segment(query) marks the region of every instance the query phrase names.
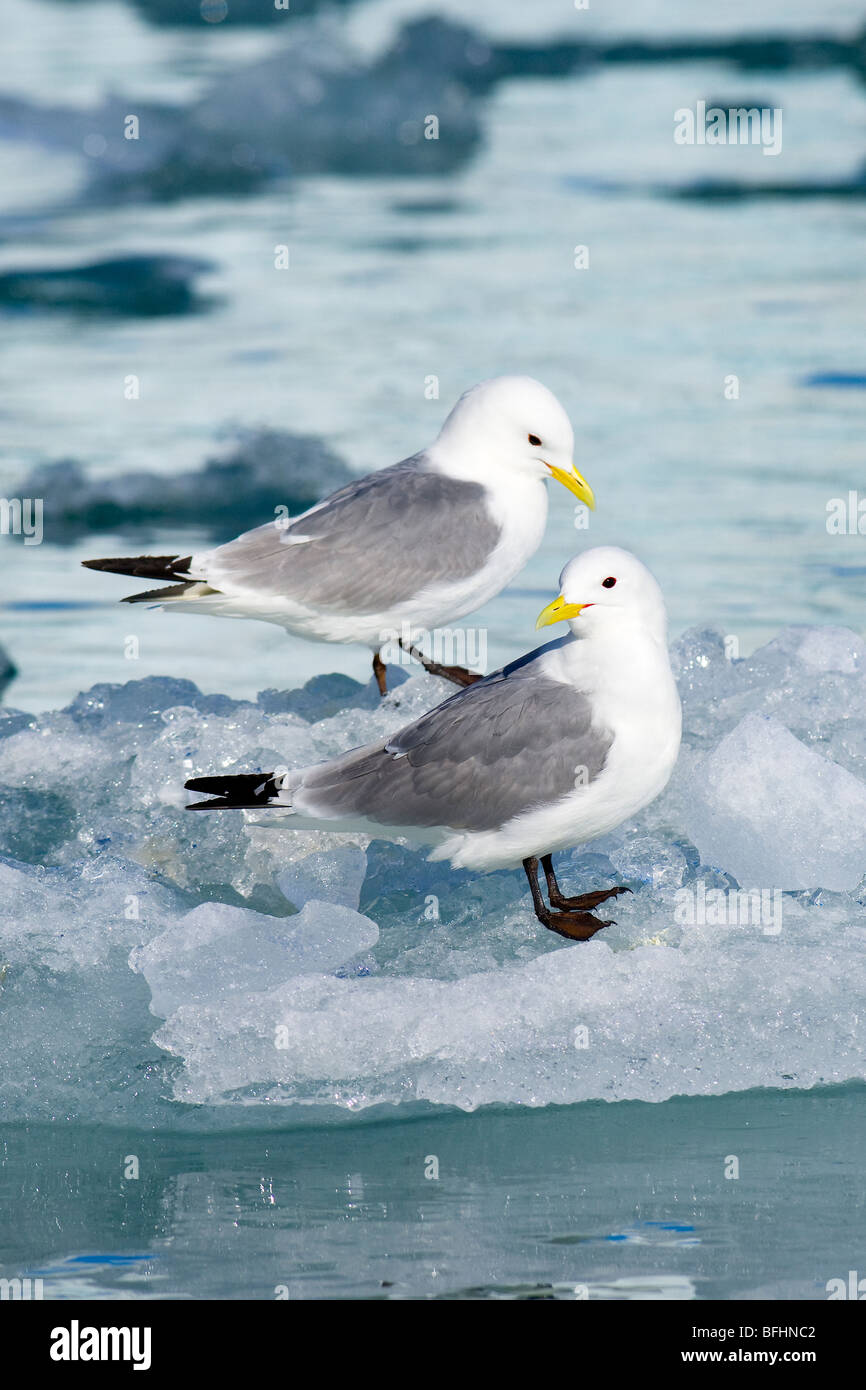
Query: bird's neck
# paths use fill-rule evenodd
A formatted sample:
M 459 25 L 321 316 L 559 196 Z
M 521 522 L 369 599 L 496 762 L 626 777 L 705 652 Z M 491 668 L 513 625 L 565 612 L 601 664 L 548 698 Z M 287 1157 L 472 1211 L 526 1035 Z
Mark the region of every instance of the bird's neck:
M 563 642 L 559 656 L 564 677 L 585 688 L 589 686 L 600 693 L 615 688 L 638 695 L 661 680 L 667 685 L 668 676 L 673 683 L 665 632 L 649 631 L 646 627 L 634 624 L 620 623 L 582 635 L 572 630 L 571 639 Z
M 428 469 L 459 480 L 475 482 L 494 492 L 532 492 L 545 484 L 542 475 L 535 476 L 524 467 L 510 463 L 507 457 L 479 449 L 477 443 L 472 447 L 462 447 L 456 442 L 447 441 L 447 448 L 442 440 L 438 440 L 424 453 L 424 465 Z

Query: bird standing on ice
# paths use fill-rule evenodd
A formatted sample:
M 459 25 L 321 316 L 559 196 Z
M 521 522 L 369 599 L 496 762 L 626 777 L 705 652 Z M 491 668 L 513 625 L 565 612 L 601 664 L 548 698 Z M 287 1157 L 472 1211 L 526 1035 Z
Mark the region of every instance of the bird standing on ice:
M 547 515 L 546 479 L 553 476 L 590 508 L 595 507 L 592 490 L 573 464 L 574 433 L 563 407 L 548 389 L 530 377 L 506 376 L 485 381 L 466 392 L 451 411 L 433 445 L 406 460 L 353 481 L 290 522 L 269 522 L 226 544 L 197 554 L 88 560 L 85 567 L 138 577 L 174 581 L 170 586 L 133 595 L 125 602 L 157 602 L 175 611 L 263 619 L 312 640 L 363 644 L 372 648 L 374 670 L 382 695 L 386 690 L 386 670 L 378 651 L 394 632 L 408 635 L 399 642 L 410 650 L 419 634 L 451 623 L 490 601 L 523 567 L 542 541 Z M 423 659 L 427 669 L 463 685 L 478 678 L 461 667 L 446 667 Z
M 599 547 L 573 558 L 560 575 L 561 594 L 539 616 L 538 627 L 566 620 L 572 631 L 457 693 L 383 743 L 369 745 L 315 766 L 286 773 L 194 778 L 186 787 L 215 797 L 191 808 L 280 807 L 293 811 L 300 824 L 414 836 L 434 843 L 430 859 L 448 859 L 454 867 L 486 871 L 524 864 L 537 917 L 546 927 L 570 939 L 585 940 L 610 923 L 592 916 L 592 909 L 627 889 L 621 886 L 571 897 L 562 895 L 553 868 L 551 854 L 607 833 L 653 800 L 665 786 L 676 762 L 681 736 L 680 702 L 669 661 L 664 600 L 656 580 L 635 556 L 616 547 Z M 547 881 L 549 906 L 544 901 L 538 880 L 539 858 Z

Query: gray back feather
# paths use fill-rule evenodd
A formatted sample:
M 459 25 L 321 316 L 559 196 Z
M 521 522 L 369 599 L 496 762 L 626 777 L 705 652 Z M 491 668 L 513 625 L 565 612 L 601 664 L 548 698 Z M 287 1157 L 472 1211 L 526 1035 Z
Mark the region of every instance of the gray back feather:
M 305 772 L 293 796 L 297 809 L 327 818 L 362 817 L 388 826 L 444 826 L 459 830 L 482 831 L 492 829 L 537 806 L 547 804 L 594 780 L 603 768 L 614 736 L 595 722 L 589 698 L 572 687 L 541 674 L 536 659 L 545 648 L 463 690 L 390 738 L 388 744 L 364 747 Z
M 297 519 L 282 531 L 274 522 L 258 527 L 217 550 L 207 578 L 215 585 L 234 579 L 239 585 L 341 612 L 372 613 L 411 598 L 432 582 L 466 578 L 481 567 L 498 542 L 500 530 L 487 508 L 485 489 L 479 484 L 425 470 L 420 455 L 356 480 L 337 491 L 309 516 Z M 292 535 L 312 538 L 292 544 Z

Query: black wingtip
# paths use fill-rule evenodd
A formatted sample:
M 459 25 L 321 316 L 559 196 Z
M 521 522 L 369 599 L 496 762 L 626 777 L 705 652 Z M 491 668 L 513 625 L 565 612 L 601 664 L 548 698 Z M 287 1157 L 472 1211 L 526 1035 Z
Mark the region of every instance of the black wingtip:
M 236 809 L 254 808 L 272 804 L 279 791 L 272 773 L 256 773 L 201 777 L 188 780 L 184 785 L 186 790 L 211 794 L 214 799 L 190 804 L 186 808 L 196 810 L 221 808 Z
M 227 796 L 233 783 L 238 786 L 241 782 L 246 782 L 249 775 L 241 774 L 240 775 L 216 776 L 209 776 L 190 779 L 184 785 L 186 790 L 217 792 L 222 796 Z M 267 774 L 254 775 L 259 783 L 267 780 Z
M 107 557 L 80 561 L 83 567 L 107 573 L 113 573 L 131 577 L 188 582 L 192 578 L 188 571 L 192 556 L 165 556 Z

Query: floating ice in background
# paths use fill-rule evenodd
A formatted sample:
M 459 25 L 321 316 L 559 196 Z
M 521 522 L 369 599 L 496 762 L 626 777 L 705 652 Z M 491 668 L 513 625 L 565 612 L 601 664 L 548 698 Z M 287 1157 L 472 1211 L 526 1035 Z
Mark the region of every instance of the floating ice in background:
M 210 262 L 189 257 L 154 255 L 116 257 L 82 265 L 7 270 L 0 273 L 0 306 L 15 310 L 59 310 L 87 314 L 149 317 L 192 313 L 207 307 L 208 300 L 197 293 L 195 278 L 216 268 Z
M 17 669 L 12 659 L 3 647 L 0 645 L 0 698 L 6 687 L 13 680 L 17 673 Z
M 285 24 L 289 1 L 283 6 L 264 4 L 260 0 L 199 0 L 131 0 L 135 6 L 149 22 L 173 26 L 188 26 L 200 29 L 208 24 L 221 25 L 258 25 Z M 326 6 L 351 4 L 355 0 L 290 0 L 292 18 L 309 15 Z
M 318 438 L 271 429 L 248 429 L 235 432 L 235 437 L 199 469 L 166 474 L 144 470 L 90 478 L 78 461 L 68 459 L 38 466 L 13 489 L 16 496 L 51 498 L 45 517 L 45 535 L 49 541 L 64 544 L 83 533 L 117 527 L 140 527 L 163 521 L 177 530 L 189 525 L 231 539 L 247 526 L 259 525 L 274 516 L 277 505 L 287 507 L 290 513 L 298 513 L 350 480 L 351 475 L 343 460 Z
M 493 88 L 507 79 L 560 78 L 617 69 L 717 62 L 750 73 L 828 72 L 846 77 L 860 68 L 865 44 L 863 30 L 844 36 L 819 31 L 804 39 L 782 33 L 705 39 L 617 40 L 575 32 L 555 17 L 556 31 L 530 42 L 501 43 L 484 31 L 439 15 L 424 15 L 405 23 L 382 53 L 362 54 L 331 23 L 294 28 L 291 43 L 219 74 L 199 98 L 183 106 L 136 97 L 136 112 L 148 139 L 127 136 L 130 98 L 111 94 L 88 111 L 0 95 L 0 138 L 84 152 L 90 178 L 89 195 L 97 200 L 167 201 L 198 196 L 246 196 L 276 177 L 327 173 L 352 176 L 439 175 L 458 170 L 479 147 L 483 131 L 481 103 Z M 716 164 L 702 164 L 702 177 L 655 186 L 652 191 L 727 198 L 757 193 L 822 196 L 857 193 L 863 188 L 863 171 L 847 171 L 846 176 L 803 180 L 799 169 L 783 178 L 761 161 L 744 178 L 718 173 Z M 719 96 L 719 105 L 763 107 L 776 104 L 735 90 Z M 690 154 L 705 142 L 692 140 Z
M 429 16 L 405 25 L 387 51 L 366 62 L 332 26 L 304 28 L 263 58 L 240 64 L 219 76 L 198 99 L 185 107 L 136 99 L 135 114 L 148 138 L 128 138 L 129 97 L 110 95 L 90 110 L 46 105 L 0 95 L 0 138 L 63 147 L 87 157 L 91 196 L 99 200 L 162 201 L 199 196 L 247 194 L 272 178 L 326 172 L 355 176 L 444 173 L 461 166 L 481 141 L 481 126 L 477 98 L 502 74 L 495 67 L 485 76 L 492 52 L 473 29 Z M 448 134 L 442 140 L 425 133 L 429 112 Z
M 450 692 L 429 675 L 412 676 L 382 702 L 338 676 L 320 678 L 301 692 L 266 692 L 256 703 L 203 694 L 189 681 L 153 679 L 85 691 L 64 710 L 33 717 L 6 710 L 0 730 L 0 982 L 6 1038 L 0 1091 L 10 1119 L 52 1115 L 172 1126 L 281 1123 L 397 1105 L 565 1104 L 591 1098 L 653 1100 L 766 1086 L 802 1086 L 863 1077 L 864 909 L 866 905 L 866 705 L 860 641 L 852 632 L 790 628 L 745 660 L 730 660 L 721 636 L 689 632 L 673 649 L 686 718 L 683 754 L 669 789 L 634 822 L 557 860 L 566 889 L 628 881 L 634 893 L 616 901 L 616 925 L 588 944 L 568 945 L 536 923 L 520 869 L 480 877 L 428 862 L 423 849 L 352 835 L 292 829 L 290 819 L 186 812 L 183 781 L 206 771 L 300 766 L 392 732 Z M 736 903 L 737 886 L 770 893 L 778 920 L 703 915 L 709 897 Z

